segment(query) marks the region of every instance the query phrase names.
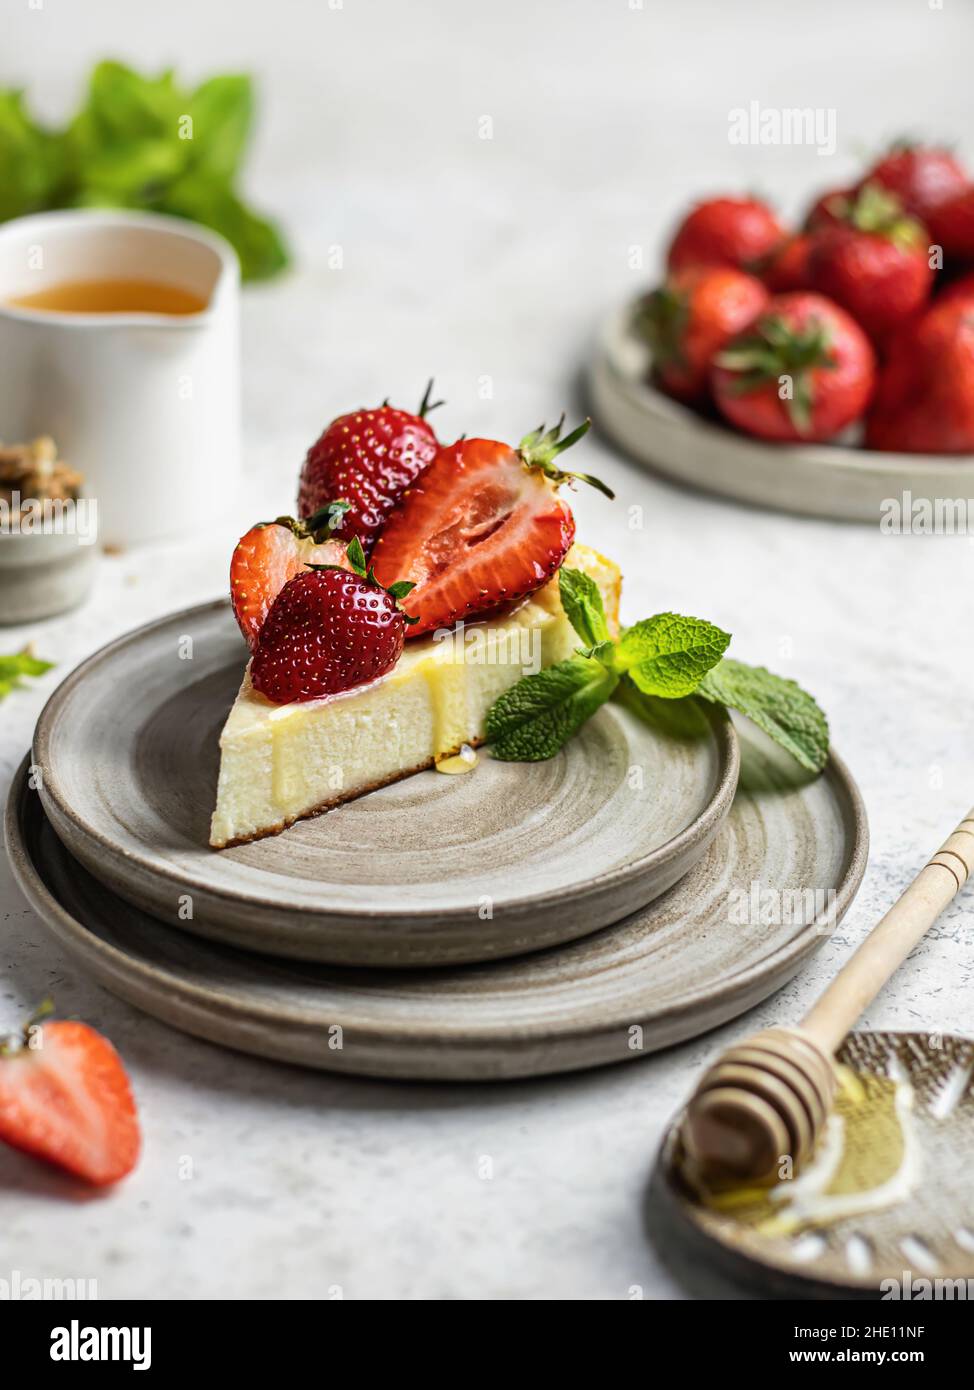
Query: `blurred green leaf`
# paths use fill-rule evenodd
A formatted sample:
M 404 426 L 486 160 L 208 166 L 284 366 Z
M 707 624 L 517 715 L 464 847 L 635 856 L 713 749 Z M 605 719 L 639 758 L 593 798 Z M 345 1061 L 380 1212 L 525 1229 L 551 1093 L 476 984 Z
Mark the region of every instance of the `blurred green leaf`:
M 142 208 L 183 216 L 219 231 L 237 250 L 244 279 L 266 278 L 286 267 L 289 255 L 277 226 L 247 208 L 233 188 L 253 121 L 253 85 L 246 75 L 214 76 L 191 92 L 178 86 L 171 70 L 149 78 L 116 61 L 104 61 L 93 69 L 83 104 L 66 129 L 57 133 L 42 130 L 26 113 L 20 91 L 0 91 L 0 221 L 32 211 L 62 206 L 84 206 Z
M 48 208 L 63 177 L 65 160 L 63 145 L 59 137 L 43 129 L 31 119 L 24 109 L 22 92 L 17 90 L 0 90 L 0 221 Z
M 252 84 L 249 77 L 228 75 L 211 79 L 201 85 L 191 97 L 188 112 L 192 118 L 192 140 L 191 161 L 194 169 L 229 181 L 236 172 L 244 151 L 253 116 Z
M 288 264 L 288 255 L 280 233 L 273 223 L 254 214 L 227 187 L 222 189 L 204 176 L 194 172 L 169 189 L 165 205 L 166 211 L 198 221 L 223 235 L 234 247 L 240 259 L 243 279 L 264 279 L 276 274 Z

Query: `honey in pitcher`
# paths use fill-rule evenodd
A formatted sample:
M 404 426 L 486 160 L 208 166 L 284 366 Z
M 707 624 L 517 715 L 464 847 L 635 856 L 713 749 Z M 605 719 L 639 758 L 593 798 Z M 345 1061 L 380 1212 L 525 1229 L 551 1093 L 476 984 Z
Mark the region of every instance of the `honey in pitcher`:
M 195 293 L 169 284 L 139 279 L 112 279 L 65 280 L 35 292 L 10 298 L 7 302 L 14 307 L 50 312 L 87 314 L 146 313 L 184 315 L 197 313 L 205 309 L 208 301 Z

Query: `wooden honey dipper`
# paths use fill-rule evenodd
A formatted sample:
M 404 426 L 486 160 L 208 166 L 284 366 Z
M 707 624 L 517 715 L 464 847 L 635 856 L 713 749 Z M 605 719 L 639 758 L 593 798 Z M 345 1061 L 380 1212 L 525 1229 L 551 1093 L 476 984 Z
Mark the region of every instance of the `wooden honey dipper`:
M 703 1179 L 763 1182 L 777 1180 L 782 1159 L 791 1157 L 795 1172 L 811 1154 L 831 1106 L 836 1084 L 833 1054 L 865 1009 L 966 882 L 974 865 L 974 812 L 973 808 L 855 951 L 797 1028 L 773 1027 L 727 1050 L 703 1077 L 687 1106 L 682 1125 L 684 1152 Z

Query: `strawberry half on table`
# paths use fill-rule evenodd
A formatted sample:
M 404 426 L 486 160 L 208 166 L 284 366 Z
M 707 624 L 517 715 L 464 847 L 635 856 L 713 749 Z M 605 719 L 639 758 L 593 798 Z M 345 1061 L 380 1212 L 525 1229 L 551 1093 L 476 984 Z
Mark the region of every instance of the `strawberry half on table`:
M 572 511 L 556 490 L 564 483 L 584 480 L 612 498 L 612 491 L 590 475 L 561 471 L 556 459 L 587 432 L 588 420 L 562 439 L 560 423 L 548 432 L 542 427 L 525 437 L 516 449 L 500 441 L 467 438 L 440 449 L 434 461 L 402 497 L 375 546 L 372 559 L 380 584 L 407 581 L 413 586 L 403 607 L 416 621 L 407 635 L 411 637 L 505 609 L 540 588 L 558 571 L 574 539 L 575 527 Z
M 416 415 L 385 403 L 378 408 L 355 411 L 335 419 L 309 449 L 301 472 L 298 503 L 299 517 L 308 518 L 340 499 L 348 505 L 342 532 L 346 539 L 358 536 L 367 557 L 388 516 L 405 489 L 431 463 L 440 446 L 425 417 L 442 402 L 430 402 L 433 384 L 431 379 Z
M 821 295 L 799 292 L 773 297 L 755 323 L 716 355 L 711 377 L 714 396 L 722 415 L 738 428 L 765 439 L 786 442 L 810 442 L 830 439 L 864 413 L 875 384 L 875 355 L 867 337 L 849 315 Z
M 133 1095 L 123 1064 L 111 1043 L 83 1022 L 54 1021 L 26 1029 L 22 1044 L 0 1049 L 0 1141 L 61 1167 L 92 1184 L 100 1186 L 116 1182 L 133 1170 L 140 1151 L 141 1137 Z

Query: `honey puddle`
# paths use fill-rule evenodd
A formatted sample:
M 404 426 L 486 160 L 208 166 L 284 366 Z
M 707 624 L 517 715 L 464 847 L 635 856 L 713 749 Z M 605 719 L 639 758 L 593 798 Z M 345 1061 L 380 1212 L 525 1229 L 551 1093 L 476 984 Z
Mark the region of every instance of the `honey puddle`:
M 920 1149 L 915 1129 L 913 1089 L 904 1075 L 891 1078 L 856 1072 L 839 1065 L 837 1099 L 813 1160 L 794 1179 L 785 1179 L 768 1188 L 738 1187 L 715 1192 L 698 1188 L 697 1195 L 708 1208 L 731 1216 L 740 1224 L 765 1236 L 787 1236 L 804 1229 L 825 1227 L 848 1217 L 897 1205 L 907 1198 L 920 1176 Z
M 449 775 L 458 775 L 470 772 L 478 765 L 478 753 L 467 744 L 463 744 L 459 752 L 435 762 L 436 771 Z

